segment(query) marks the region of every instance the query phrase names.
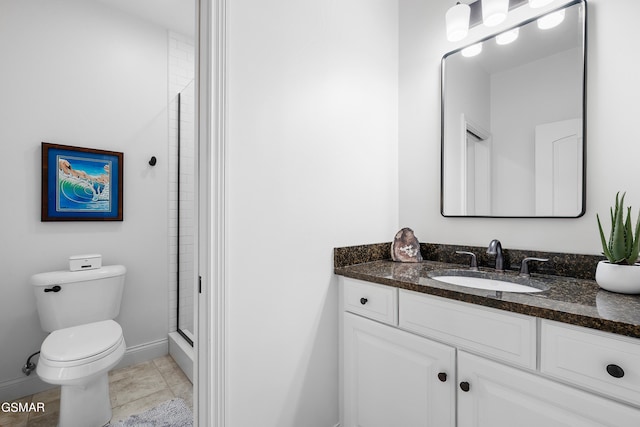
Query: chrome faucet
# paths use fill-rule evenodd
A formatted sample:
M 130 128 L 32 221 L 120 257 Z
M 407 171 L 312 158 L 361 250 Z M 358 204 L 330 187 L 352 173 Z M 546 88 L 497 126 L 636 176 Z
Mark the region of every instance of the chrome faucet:
M 490 255 L 495 255 L 495 271 L 504 271 L 504 259 L 501 244 L 499 240 L 495 239 L 490 242 L 486 253 Z

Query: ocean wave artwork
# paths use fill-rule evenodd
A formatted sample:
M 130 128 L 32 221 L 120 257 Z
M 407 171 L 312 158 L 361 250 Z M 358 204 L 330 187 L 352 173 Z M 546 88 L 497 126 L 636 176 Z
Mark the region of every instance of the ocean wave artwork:
M 79 212 L 85 211 L 102 212 L 108 212 L 111 208 L 110 188 L 111 178 L 110 171 L 112 162 L 104 160 L 83 158 L 59 155 L 57 159 L 58 168 L 57 199 L 56 211 Z

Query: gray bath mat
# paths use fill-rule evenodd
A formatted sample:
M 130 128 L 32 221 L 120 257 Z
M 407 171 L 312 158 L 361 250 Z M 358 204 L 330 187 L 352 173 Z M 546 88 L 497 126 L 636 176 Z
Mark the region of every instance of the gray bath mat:
M 122 421 L 109 424 L 109 427 L 193 427 L 193 416 L 192 412 L 183 399 L 176 398 L 163 403 L 155 407 L 140 414 L 133 415 Z

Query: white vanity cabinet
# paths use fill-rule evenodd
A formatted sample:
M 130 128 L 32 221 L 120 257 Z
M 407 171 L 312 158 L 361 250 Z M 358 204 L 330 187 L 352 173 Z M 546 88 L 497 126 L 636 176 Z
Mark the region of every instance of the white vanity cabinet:
M 343 427 L 514 427 L 598 426 L 617 427 L 640 427 L 640 340 L 539 319 L 529 316 L 342 277 L 343 357 L 342 361 L 343 395 Z M 615 378 L 620 372 L 608 366 L 613 364 L 624 370 L 624 377 Z M 376 303 L 366 307 L 372 299 Z

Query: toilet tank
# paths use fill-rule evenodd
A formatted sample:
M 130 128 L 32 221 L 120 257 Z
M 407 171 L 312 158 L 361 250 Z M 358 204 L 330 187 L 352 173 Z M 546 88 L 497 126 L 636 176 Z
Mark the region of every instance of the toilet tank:
M 124 283 L 126 268 L 121 265 L 105 266 L 98 269 L 79 271 L 58 271 L 36 274 L 30 278 L 35 292 L 37 308 L 42 329 L 48 332 L 73 326 L 115 318 L 119 313 Z

